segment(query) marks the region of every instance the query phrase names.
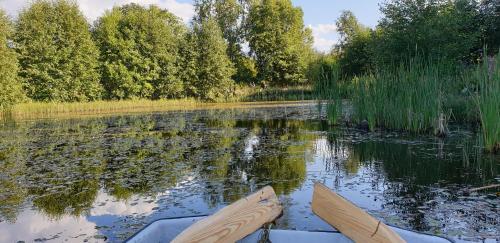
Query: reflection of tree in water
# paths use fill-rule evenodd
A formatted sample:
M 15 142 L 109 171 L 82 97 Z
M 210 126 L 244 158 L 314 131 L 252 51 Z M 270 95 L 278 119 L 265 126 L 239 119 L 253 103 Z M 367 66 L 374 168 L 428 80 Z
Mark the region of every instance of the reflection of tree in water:
M 33 204 L 51 217 L 56 218 L 68 213 L 77 216 L 87 211 L 91 208 L 99 189 L 99 179 L 103 172 L 103 153 L 100 147 L 99 137 L 104 128 L 104 124 L 97 121 L 85 123 L 80 123 L 70 120 L 62 123 L 36 123 L 30 130 L 29 136 L 30 142 L 27 162 L 26 183 L 29 192 L 33 197 Z
M 106 165 L 105 187 L 109 190 L 110 194 L 120 199 L 128 199 L 134 194 L 149 194 L 153 195 L 169 187 L 175 185 L 179 174 L 174 169 L 176 162 L 186 149 L 185 147 L 179 146 L 181 141 L 178 134 L 182 131 L 184 124 L 183 119 L 178 119 L 174 122 L 160 121 L 154 116 L 143 116 L 139 117 L 122 117 L 112 121 L 106 132 L 104 147 L 106 151 L 106 158 L 108 158 Z
M 271 120 L 267 122 L 260 122 L 258 125 L 259 129 L 255 134 L 259 142 L 254 149 L 256 155 L 249 161 L 241 161 L 247 165 L 250 165 L 248 169 L 249 173 L 259 180 L 264 181 L 271 184 L 275 190 L 277 194 L 288 194 L 298 187 L 305 180 L 306 174 L 306 163 L 304 153 L 312 143 L 314 135 L 310 135 L 300 132 L 306 122 L 293 120 Z
M 202 143 L 198 150 L 202 152 L 201 157 L 198 157 L 199 172 L 204 182 L 204 193 L 203 197 L 209 206 L 213 207 L 228 201 L 232 201 L 232 197 L 239 192 L 240 187 L 233 185 L 234 187 L 230 188 L 231 183 L 237 183 L 235 176 L 237 173 L 231 169 L 232 161 L 233 151 L 237 149 L 237 142 L 241 132 L 234 129 L 236 121 L 227 116 L 231 115 L 232 111 L 219 112 L 221 111 L 210 111 L 207 118 L 198 120 L 207 126 L 201 134 Z M 216 117 L 221 119 L 212 119 L 212 117 Z
M 249 120 L 242 121 L 210 119 L 205 122 L 212 132 L 204 137 L 204 149 L 208 156 L 201 172 L 208 179 L 205 194 L 209 205 L 213 206 L 234 201 L 265 185 L 272 185 L 278 194 L 288 194 L 299 186 L 305 180 L 306 168 L 304 152 L 312 140 L 311 136 L 300 132 L 306 123 L 304 121 L 278 120 L 274 119 L 265 121 Z
M 77 216 L 90 210 L 96 198 L 102 182 L 112 195 L 119 199 L 128 199 L 132 194 L 141 193 L 155 194 L 175 185 L 176 181 L 183 173 L 191 169 L 186 161 L 192 144 L 197 142 L 185 128 L 185 123 L 182 117 L 162 120 L 155 116 L 141 116 L 137 117 L 116 117 L 82 120 L 42 121 L 31 124 L 26 122 L 22 128 L 17 128 L 15 138 L 0 141 L 0 182 L 2 186 L 0 190 L 0 213 L 2 218 L 14 221 L 21 205 L 28 198 L 32 199 L 33 205 L 51 217 L 57 218 L 65 214 L 69 214 Z
M 470 145 L 467 151 L 453 146 L 458 141 L 445 141 L 449 146 L 443 146 L 444 142 L 438 143 L 425 142 L 413 143 L 408 141 L 372 138 L 366 139 L 367 135 L 341 128 L 325 128 L 328 132 L 326 136 L 318 140 L 315 147 L 315 152 L 319 158 L 323 159 L 324 171 L 331 175 L 335 186 L 340 187 L 342 178 L 346 175 L 359 176 L 359 180 L 370 183 L 372 191 L 377 191 L 382 184 L 384 188 L 383 196 L 385 199 L 383 211 L 401 219 L 414 229 L 427 231 L 440 229 L 439 218 L 431 212 L 435 207 L 439 207 L 438 212 L 449 211 L 440 202 L 449 203 L 451 208 L 464 203 L 459 194 L 459 189 L 469 186 L 479 186 L 494 182 L 494 178 L 499 174 L 494 158 L 489 158 L 478 151 L 472 150 Z M 469 216 L 463 220 L 472 227 L 479 222 L 494 224 L 495 220 L 487 213 L 492 211 L 486 208 L 482 210 L 468 210 L 461 214 Z M 461 209 L 453 211 L 460 214 Z M 363 180 L 368 177 L 370 181 Z M 462 140 L 457 144 L 463 144 Z
M 465 159 L 461 150 L 449 151 L 449 158 L 441 159 L 433 152 L 432 145 L 421 144 L 413 145 L 405 143 L 383 142 L 367 142 L 353 145 L 353 153 L 359 155 L 361 161 L 383 161 L 382 165 L 387 177 L 391 181 L 396 181 L 406 177 L 409 181 L 405 184 L 409 183 L 421 186 L 428 186 L 439 182 L 475 185 L 481 185 L 498 174 L 498 171 L 492 167 L 494 160 L 486 157 L 476 157 L 469 161 L 468 165 L 461 162 Z M 475 173 L 480 171 L 484 171 L 481 173 Z
M 0 222 L 6 220 L 9 222 L 14 223 L 25 199 L 27 191 L 23 186 L 21 181 L 17 179 L 24 176 L 25 170 L 26 153 L 24 143 L 23 136 L 19 136 L 26 131 L 14 131 L 10 130 L 0 134 L 1 137 L 8 137 L 12 139 L 0 139 Z
M 214 205 L 234 201 L 258 187 L 268 184 L 274 185 L 278 193 L 289 193 L 302 183 L 305 177 L 305 164 L 303 152 L 311 138 L 298 132 L 305 127 L 306 122 L 278 120 L 244 122 L 234 118 L 246 112 L 239 110 L 200 112 L 97 118 L 75 120 L 41 121 L 26 123 L 15 129 L 17 134 L 16 138 L 0 142 L 1 203 L 0 212 L 3 218 L 14 221 L 21 205 L 28 199 L 32 200 L 34 206 L 54 219 L 66 214 L 78 216 L 90 210 L 101 187 L 119 199 L 127 199 L 134 194 L 154 195 L 174 187 L 186 174 L 199 175 L 200 182 L 205 183 L 206 198 L 210 205 Z M 249 157 L 242 156 L 251 137 L 259 142 L 252 147 L 253 155 Z
M 459 150 L 449 153 L 449 157 L 444 159 L 439 157 L 431 144 L 422 144 L 414 145 L 406 143 L 384 142 L 365 142 L 352 145 L 352 154 L 365 164 L 370 163 L 376 163 L 380 166 L 372 166 L 375 173 L 385 175 L 385 184 L 384 197 L 388 199 L 383 207 L 402 218 L 414 229 L 427 231 L 434 227 L 441 227 L 435 224 L 430 226 L 428 219 L 429 209 L 436 205 L 435 198 L 445 196 L 444 200 L 457 201 L 457 192 L 449 193 L 433 189 L 441 187 L 476 185 L 482 185 L 487 181 L 491 181 L 498 174 L 498 170 L 488 171 L 484 173 L 470 173 L 473 167 L 491 168 L 494 161 L 477 157 L 473 165 L 464 166 L 461 162 L 464 158 Z M 477 217 L 485 217 L 480 213 L 472 216 Z
M 64 215 L 80 215 L 89 211 L 100 188 L 118 199 L 128 199 L 135 194 L 153 196 L 171 189 L 180 185 L 189 189 L 189 194 L 201 194 L 204 201 L 212 207 L 232 202 L 265 185 L 272 185 L 278 194 L 289 195 L 306 180 L 306 161 L 315 161 L 319 158 L 325 159 L 321 173 L 326 172 L 338 180 L 363 174 L 364 179 L 370 179 L 373 187 L 384 186 L 384 212 L 393 212 L 417 229 L 427 229 L 434 227 L 429 221 L 429 211 L 443 212 L 442 206 L 430 202 L 442 199 L 448 200 L 459 200 L 454 193 L 444 193 L 436 189 L 468 185 L 478 186 L 491 183 L 498 174 L 498 157 L 487 158 L 478 152 L 450 150 L 447 140 L 443 146 L 430 143 L 418 144 L 388 139 L 366 138 L 343 128 L 318 127 L 318 122 L 283 119 L 283 116 L 267 111 L 264 119 L 261 112 L 233 110 L 218 111 L 209 111 L 144 115 L 73 120 L 41 121 L 20 124 L 12 129 L 2 129 L 0 135 L 9 138 L 0 140 L 0 219 L 14 222 L 26 201 L 31 200 L 36 208 L 54 218 Z M 462 213 L 469 219 L 494 224 L 494 214 L 488 215 L 475 211 Z M 327 136 L 318 136 L 318 131 L 328 131 Z M 304 158 L 309 154 L 316 158 Z M 291 202 L 296 199 L 285 196 Z M 184 199 L 177 197 L 178 202 Z
M 314 152 L 323 164 L 323 171 L 333 176 L 333 184 L 336 188 L 340 187 L 341 179 L 346 175 L 353 175 L 357 174 L 358 170 L 361 166 L 361 162 L 355 155 L 351 154 L 350 147 L 349 147 L 351 140 L 346 136 L 346 132 L 343 128 L 329 126 L 328 124 L 322 122 L 320 125 L 323 129 L 327 131 L 326 135 L 317 140 L 314 147 Z

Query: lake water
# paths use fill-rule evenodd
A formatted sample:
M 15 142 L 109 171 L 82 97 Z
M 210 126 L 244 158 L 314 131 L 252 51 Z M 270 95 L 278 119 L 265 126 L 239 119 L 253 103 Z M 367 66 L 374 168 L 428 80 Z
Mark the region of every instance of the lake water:
M 298 106 L 262 108 L 190 111 L 126 115 L 91 118 L 7 122 L 0 126 L 0 242 L 35 241 L 71 242 L 122 241 L 153 220 L 161 218 L 210 214 L 222 207 L 266 185 L 272 185 L 284 206 L 284 214 L 277 222 L 276 228 L 306 230 L 327 230 L 329 226 L 311 213 L 310 205 L 314 181 L 322 182 L 351 201 L 387 223 L 409 229 L 445 236 L 456 239 L 478 241 L 486 239 L 493 242 L 500 241 L 499 195 L 495 189 L 468 194 L 464 189 L 500 183 L 500 155 L 483 155 L 477 146 L 478 136 L 469 130 L 452 126 L 450 135 L 444 139 L 428 136 L 413 137 L 407 134 L 388 132 L 367 133 L 353 128 L 328 126 L 318 108 L 313 103 Z

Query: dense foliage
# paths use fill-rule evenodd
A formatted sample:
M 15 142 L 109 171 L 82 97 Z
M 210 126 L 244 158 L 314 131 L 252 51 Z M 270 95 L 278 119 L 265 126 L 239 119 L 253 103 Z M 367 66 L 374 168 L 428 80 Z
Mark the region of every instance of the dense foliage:
M 371 131 L 376 127 L 410 131 L 416 133 L 427 132 L 433 132 L 437 135 L 444 134 L 446 128 L 440 119 L 445 119 L 443 109 L 442 84 L 448 81 L 449 77 L 444 70 L 448 68 L 446 64 L 442 63 L 438 63 L 431 65 L 421 58 L 414 58 L 409 60 L 407 65 L 400 65 L 393 70 L 382 70 L 372 75 L 361 76 L 356 86 L 353 102 L 356 108 L 355 119 L 359 122 L 363 120 L 367 121 Z
M 477 107 L 479 119 L 481 124 L 484 145 L 488 150 L 493 151 L 500 152 L 500 74 L 500 54 L 499 52 L 495 59 L 489 59 L 488 62 L 484 62 L 473 70 L 469 78 L 476 84 L 478 88 L 477 92 L 473 96 L 474 102 Z
M 215 20 L 217 23 L 223 36 L 227 43 L 227 54 L 234 67 L 236 68 L 236 71 L 232 77 L 237 83 L 251 83 L 256 81 L 257 72 L 255 66 L 255 61 L 244 53 L 242 46 L 246 40 L 245 36 L 246 30 L 245 21 L 249 6 L 247 1 L 243 0 L 196 0 L 194 4 L 196 9 L 197 14 L 194 19 L 194 23 L 200 24 L 204 21 L 211 19 Z
M 387 3 L 381 8 L 384 18 L 379 22 L 377 41 L 375 50 L 375 58 L 380 64 L 384 64 L 401 61 L 417 54 L 441 59 L 458 60 L 469 60 L 470 51 L 478 47 L 480 33 L 480 29 L 476 20 L 477 12 L 477 6 L 476 1 L 462 0 L 449 1 L 447 0 L 431 1 L 415 0 L 410 1 L 406 0 L 396 0 Z
M 339 44 L 335 47 L 335 51 L 338 53 L 339 59 L 339 63 L 343 77 L 350 77 L 362 74 L 367 72 L 372 68 L 371 46 L 371 30 L 360 23 L 351 11 L 344 11 L 337 21 L 336 26 L 341 38 Z
M 263 0 L 251 5 L 247 22 L 248 28 L 248 40 L 251 52 L 256 58 L 258 73 L 259 78 L 268 82 L 273 85 L 278 85 L 297 84 L 305 81 L 305 72 L 311 55 L 312 37 L 310 29 L 304 28 L 303 19 L 303 14 L 301 9 L 293 6 L 290 0 Z
M 235 94 L 235 81 L 241 85 L 284 86 L 308 83 L 306 74 L 315 54 L 312 48 L 312 31 L 304 26 L 302 9 L 293 6 L 290 0 L 194 0 L 196 14 L 188 26 L 171 13 L 155 6 L 146 7 L 136 4 L 127 4 L 105 12 L 92 26 L 88 24 L 73 0 L 35 0 L 21 12 L 16 22 L 13 40 L 2 45 L 2 50 L 12 54 L 1 55 L 4 59 L 15 58 L 13 48 L 16 52 L 20 68 L 9 66 L 10 75 L 3 75 L 10 88 L 19 90 L 22 82 L 22 93 L 34 101 L 87 101 L 101 99 L 134 99 L 138 98 L 155 99 L 177 98 L 189 96 L 207 100 L 225 99 Z M 8 99 L 1 104 L 15 103 L 18 99 Z M 9 89 L 10 96 L 22 97 Z M 16 60 L 5 62 L 16 66 Z M 10 31 L 1 31 L 7 35 Z
M 10 39 L 12 32 L 12 27 L 11 23 L 3 11 L 0 10 L 0 109 L 6 108 L 22 99 L 24 95 L 22 91 L 21 83 L 17 73 L 18 71 L 18 64 L 16 55 L 15 51 L 10 48 L 11 43 Z
M 500 0 L 483 0 L 479 6 L 479 15 L 478 17 L 482 32 L 482 35 L 484 39 L 484 43 L 488 46 L 491 54 L 495 53 L 500 47 Z
M 500 44 L 500 1 L 496 0 L 475 1 L 471 0 L 393 0 L 384 2 L 381 6 L 383 17 L 375 28 L 371 29 L 360 24 L 352 12 L 344 11 L 337 21 L 337 28 L 341 37 L 339 42 L 327 56 L 340 66 L 340 77 L 311 75 L 322 93 L 332 96 L 329 103 L 339 98 L 337 94 L 347 94 L 353 102 L 354 113 L 352 120 L 362 127 L 367 127 L 372 130 L 376 128 L 384 128 L 409 131 L 417 133 L 428 132 L 443 136 L 447 134 L 447 124 L 450 119 L 460 122 L 480 122 L 486 148 L 491 151 L 498 150 L 500 142 L 498 121 L 500 117 L 500 110 L 498 64 L 492 56 L 497 55 Z M 326 64 L 323 57 L 317 65 L 311 65 L 310 73 L 319 73 L 317 67 Z M 335 120 L 338 116 L 336 109 L 327 110 Z
M 158 7 L 129 4 L 109 10 L 91 26 L 86 21 L 75 2 L 68 0 L 35 0 L 30 6 L 21 12 L 12 29 L 8 19 L 0 13 L 0 107 L 6 107 L 26 97 L 36 101 L 86 101 L 100 99 L 162 99 L 188 97 L 211 101 L 226 100 L 248 86 L 260 85 L 264 91 L 279 87 L 314 84 L 314 92 L 322 99 L 329 99 L 327 110 L 334 115 L 333 124 L 341 114 L 341 98 L 353 99 L 355 119 L 373 129 L 377 126 L 419 132 L 435 131 L 436 135 L 445 133 L 447 119 L 464 122 L 480 121 L 489 147 L 498 148 L 498 86 L 498 63 L 490 63 L 500 47 L 500 0 L 388 0 L 381 5 L 382 18 L 375 28 L 363 26 L 351 11 L 343 11 L 336 23 L 340 38 L 330 53 L 320 54 L 312 49 L 312 30 L 304 26 L 302 9 L 292 5 L 292 0 L 194 0 L 195 14 L 190 24 L 186 24 L 171 13 Z M 478 68 L 487 65 L 491 69 Z
M 198 47 L 197 66 L 197 83 L 195 83 L 196 93 L 200 98 L 207 100 L 216 100 L 219 98 L 227 98 L 232 94 L 234 87 L 234 81 L 230 78 L 235 72 L 233 65 L 226 53 L 227 49 L 227 45 L 222 36 L 221 30 L 214 19 L 209 18 L 194 26 L 194 30 L 196 41 Z
M 381 6 L 383 17 L 374 29 L 363 26 L 351 11 L 344 11 L 337 21 L 337 26 L 341 39 L 332 51 L 331 55 L 338 57 L 344 78 L 350 78 L 398 64 L 417 56 L 438 61 L 447 61 L 465 65 L 477 63 L 483 52 L 483 47 L 487 46 L 490 54 L 495 54 L 500 46 L 500 0 L 484 0 L 479 2 L 471 0 L 440 0 L 436 1 L 420 0 L 393 0 L 384 2 Z
M 100 48 L 101 55 L 100 60 L 102 77 L 101 81 L 106 91 L 106 97 L 113 99 L 144 98 L 169 98 L 182 96 L 184 91 L 183 83 L 179 74 L 179 45 L 185 32 L 185 27 L 178 18 L 169 12 L 154 6 L 147 8 L 134 4 L 116 7 L 104 14 L 98 21 L 95 28 L 95 38 Z
M 98 50 L 91 38 L 88 24 L 75 3 L 64 0 L 51 1 L 47 0 L 37 0 L 31 6 L 20 13 L 17 21 L 15 37 L 15 48 L 19 55 L 20 70 L 19 74 L 25 84 L 25 90 L 28 97 L 36 100 L 47 101 L 82 101 L 99 99 L 101 95 L 101 87 L 99 83 L 99 75 L 97 71 L 98 63 Z

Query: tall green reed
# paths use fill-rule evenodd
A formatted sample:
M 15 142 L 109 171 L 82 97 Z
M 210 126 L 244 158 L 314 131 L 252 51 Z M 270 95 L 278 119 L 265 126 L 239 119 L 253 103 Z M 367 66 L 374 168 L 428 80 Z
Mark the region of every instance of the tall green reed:
M 491 152 L 496 152 L 500 151 L 500 52 L 495 58 L 483 60 L 482 64 L 478 65 L 472 77 L 477 84 L 477 91 L 473 96 L 475 102 L 477 107 L 479 119 L 481 124 L 481 130 L 485 148 Z
M 377 70 L 374 74 L 367 75 L 360 77 L 353 96 L 354 116 L 356 122 L 368 121 L 370 130 L 380 127 L 390 129 L 410 131 L 416 133 L 433 132 L 438 135 L 442 135 L 446 133 L 447 117 L 443 110 L 443 102 L 442 87 L 450 78 L 450 66 L 443 62 L 432 63 L 421 58 L 417 57 L 395 67 L 389 67 L 381 70 Z
M 340 68 L 338 64 L 335 60 L 331 59 L 324 59 L 319 62 L 319 66 L 318 70 L 314 75 L 314 93 L 318 100 L 322 101 L 326 101 L 326 109 L 328 121 L 332 124 L 336 125 L 341 117 L 342 115 L 342 87 L 340 83 Z M 320 101 L 319 106 L 323 105 Z

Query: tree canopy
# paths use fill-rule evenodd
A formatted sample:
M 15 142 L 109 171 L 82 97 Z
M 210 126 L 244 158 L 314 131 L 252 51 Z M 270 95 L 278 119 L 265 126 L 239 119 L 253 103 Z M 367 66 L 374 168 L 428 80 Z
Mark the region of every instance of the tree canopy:
M 490 53 L 496 54 L 500 46 L 500 0 L 482 0 L 479 9 L 479 16 L 483 38 L 486 45 Z
M 98 63 L 98 50 L 92 40 L 87 21 L 78 8 L 77 4 L 71 1 L 63 0 L 37 0 L 26 9 L 21 12 L 17 20 L 15 38 L 15 47 L 19 55 L 19 61 L 21 69 L 19 73 L 24 82 L 27 95 L 34 100 L 47 101 L 82 101 L 99 99 L 101 95 L 101 87 L 99 83 L 99 75 L 97 71 Z
M 200 21 L 210 18 L 214 18 L 221 30 L 223 36 L 227 43 L 227 55 L 235 67 L 236 71 L 232 78 L 237 82 L 242 83 L 250 83 L 256 81 L 256 76 L 255 61 L 244 53 L 242 46 L 246 43 L 246 36 L 247 29 L 245 24 L 245 20 L 248 12 L 249 5 L 247 0 L 196 0 L 194 4 L 197 14 L 194 19 L 195 22 L 200 23 Z
M 197 55 L 197 83 L 193 86 L 195 86 L 197 96 L 206 100 L 215 100 L 231 96 L 234 88 L 234 81 L 230 78 L 234 75 L 235 71 L 234 67 L 227 55 L 227 44 L 224 39 L 221 31 L 215 19 L 209 18 L 194 26 L 195 39 L 198 52 Z
M 490 55 L 497 53 L 500 46 L 500 1 L 494 0 L 484 0 L 479 2 L 472 0 L 439 0 L 435 1 L 427 0 L 391 0 L 384 2 L 381 6 L 382 18 L 374 29 L 363 26 L 351 11 L 344 11 L 336 22 L 340 37 L 339 42 L 332 51 L 332 55 L 337 57 L 340 65 L 343 79 L 347 79 L 400 63 L 404 63 L 417 56 L 422 57 L 432 62 L 444 61 L 452 63 L 471 64 L 479 61 L 485 46 Z
M 2 10 L 0 10 L 0 109 L 7 108 L 11 105 L 22 99 L 24 95 L 22 89 L 21 83 L 17 73 L 18 71 L 18 63 L 16 53 L 11 47 L 12 43 L 10 38 L 13 32 L 13 29 L 10 21 Z
M 106 97 L 112 99 L 145 98 L 172 98 L 184 96 L 184 86 L 179 74 L 179 45 L 184 37 L 186 29 L 179 18 L 167 11 L 154 6 L 146 8 L 136 4 L 130 4 L 120 7 L 116 7 L 104 14 L 97 22 L 94 32 L 95 38 L 100 48 L 100 58 L 102 78 L 102 83 L 106 91 Z
M 264 0 L 257 1 L 250 6 L 249 15 L 247 21 L 248 40 L 251 52 L 255 56 L 259 78 L 273 85 L 287 85 L 305 82 L 305 71 L 312 52 L 312 35 L 310 30 L 304 27 L 303 18 L 303 13 L 301 9 L 293 6 L 290 0 Z
M 350 77 L 366 73 L 372 68 L 371 44 L 372 40 L 371 29 L 362 25 L 351 11 L 344 11 L 336 22 L 337 29 L 340 35 L 339 43 L 334 50 L 338 55 L 340 68 L 342 73 L 342 78 Z
M 384 15 L 377 28 L 377 35 L 376 46 L 373 47 L 377 61 L 383 63 L 396 62 L 407 59 L 412 56 L 421 55 L 436 59 L 459 60 L 467 59 L 472 49 L 478 46 L 478 42 L 480 34 L 480 29 L 475 17 L 477 14 L 477 6 L 476 1 L 466 0 L 457 0 L 453 1 L 443 0 L 434 1 L 424 0 L 395 0 L 384 3 L 381 8 L 381 11 Z
M 139 4 L 129 4 L 112 8 L 90 26 L 80 11 L 76 2 L 71 0 L 35 0 L 23 11 L 12 25 L 4 13 L 0 14 L 0 86 L 0 106 L 14 103 L 24 96 L 36 101 L 88 101 L 100 99 L 160 99 L 192 97 L 208 100 L 226 98 L 234 93 L 235 83 L 242 85 L 261 82 L 262 87 L 310 84 L 322 67 L 334 63 L 343 81 L 406 61 L 416 56 L 466 65 L 479 62 L 486 46 L 490 56 L 500 49 L 500 0 L 387 0 L 381 6 L 382 18 L 375 28 L 362 25 L 351 11 L 344 11 L 335 23 L 341 39 L 326 57 L 313 50 L 312 30 L 304 26 L 302 9 L 293 5 L 291 0 L 194 0 L 195 15 L 190 24 L 186 24 L 173 14 L 156 6 L 145 7 Z

